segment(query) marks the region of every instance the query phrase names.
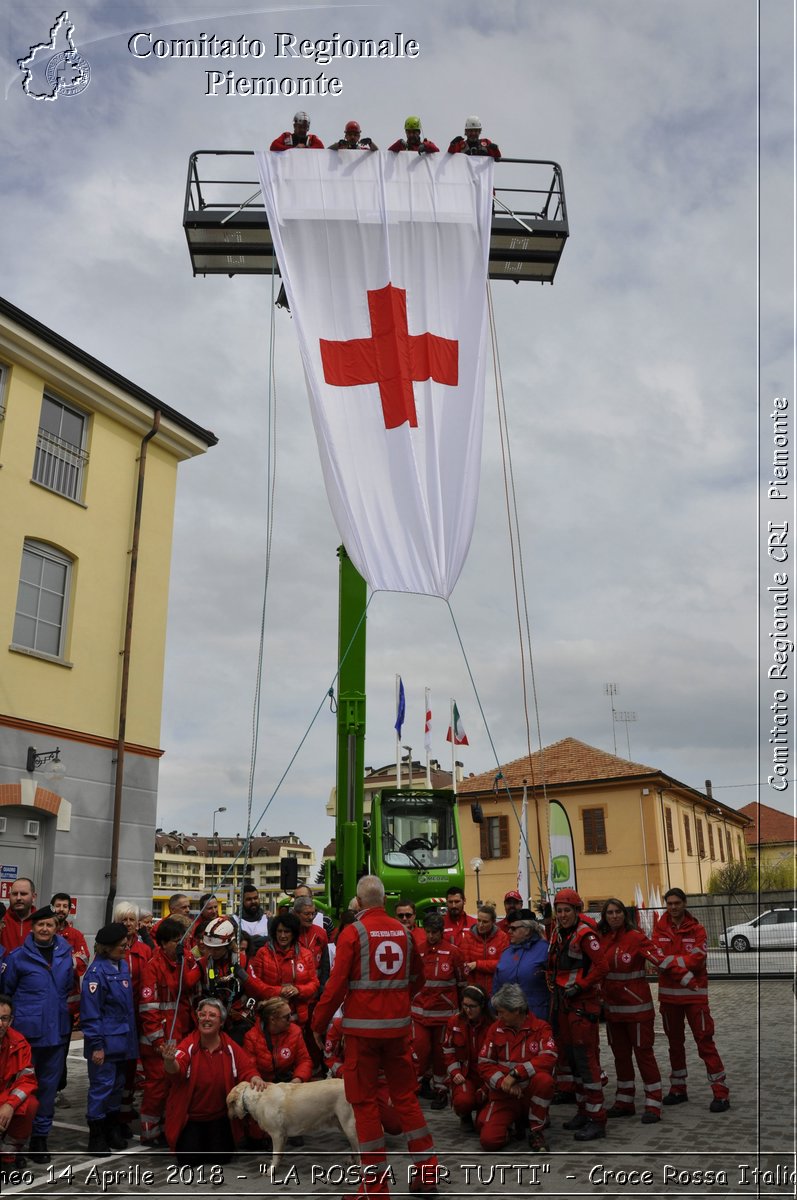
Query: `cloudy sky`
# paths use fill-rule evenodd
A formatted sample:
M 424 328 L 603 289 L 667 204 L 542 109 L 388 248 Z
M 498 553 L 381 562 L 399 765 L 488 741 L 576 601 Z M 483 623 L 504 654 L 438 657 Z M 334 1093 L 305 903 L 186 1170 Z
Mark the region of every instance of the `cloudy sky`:
M 399 135 L 407 113 L 420 113 L 427 135 L 444 147 L 473 112 L 508 156 L 558 160 L 563 166 L 572 232 L 554 286 L 492 284 L 516 483 L 542 743 L 572 737 L 627 755 L 627 727 L 632 757 L 699 788 L 710 777 L 718 798 L 737 808 L 754 799 L 767 773 L 766 738 L 757 721 L 771 690 L 757 655 L 761 513 L 758 509 L 757 287 L 761 269 L 761 418 L 765 431 L 771 396 L 792 393 L 791 233 L 791 16 L 788 5 L 765 4 L 759 43 L 756 7 L 747 0 L 591 0 L 284 5 L 246 8 L 223 0 L 119 4 L 87 0 L 68 5 L 78 47 L 91 64 L 91 84 L 82 94 L 45 105 L 24 96 L 15 62 L 61 10 L 7 0 L 0 13 L 2 295 L 218 435 L 219 446 L 181 468 L 176 515 L 160 776 L 160 825 L 209 832 L 212 809 L 226 805 L 218 829 L 244 832 L 268 513 L 266 479 L 270 284 L 266 278 L 193 278 L 180 220 L 188 157 L 196 148 L 263 148 L 290 123 L 296 100 L 205 95 L 207 62 L 132 57 L 130 35 L 272 38 L 281 29 L 303 38 L 408 36 L 421 43 L 416 61 L 315 63 L 271 58 L 228 63 L 242 74 L 338 75 L 343 95 L 303 101 L 322 140 L 333 141 L 353 115 L 382 147 Z M 323 810 L 334 778 L 334 720 L 323 699 L 336 671 L 337 536 L 327 505 L 291 319 L 276 313 L 276 486 L 253 826 L 277 834 L 292 828 L 319 851 L 332 832 Z M 378 593 L 368 609 L 368 765 L 394 760 L 394 677 L 400 672 L 408 691 L 404 742 L 423 753 L 423 687 L 432 688 L 435 752 L 445 763 L 448 697 L 456 697 L 471 743 L 462 753 L 466 771 L 481 772 L 512 758 L 526 752 L 525 718 L 494 392 L 489 373 L 481 493 L 471 553 L 450 604 L 466 654 L 445 603 L 417 597 Z M 614 728 L 605 683 L 617 684 L 616 707 L 637 720 Z M 761 800 L 788 810 L 793 796 L 763 787 Z M 261 814 L 305 735 L 304 746 L 266 813 Z M 759 118 L 762 258 L 757 257 Z

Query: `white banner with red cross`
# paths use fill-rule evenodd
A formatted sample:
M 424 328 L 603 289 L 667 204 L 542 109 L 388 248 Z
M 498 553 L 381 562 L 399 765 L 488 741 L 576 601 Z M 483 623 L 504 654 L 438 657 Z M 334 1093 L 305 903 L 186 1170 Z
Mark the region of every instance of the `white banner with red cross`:
M 340 535 L 351 560 L 373 589 L 450 596 L 465 561 L 475 518 L 480 470 L 486 346 L 486 288 L 492 201 L 492 159 L 443 154 L 295 150 L 256 155 L 266 211 L 300 345 L 328 497 Z

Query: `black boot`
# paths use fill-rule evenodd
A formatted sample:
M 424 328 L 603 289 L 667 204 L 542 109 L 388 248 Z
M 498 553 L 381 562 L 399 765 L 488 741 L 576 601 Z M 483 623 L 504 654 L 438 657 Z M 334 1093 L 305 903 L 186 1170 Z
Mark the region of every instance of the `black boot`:
M 104 1123 L 107 1144 L 112 1151 L 119 1151 L 128 1149 L 128 1143 L 123 1131 L 124 1127 L 118 1123 L 118 1114 L 113 1113 L 106 1116 Z
M 47 1163 L 51 1161 L 51 1157 L 48 1151 L 47 1140 L 46 1136 L 38 1135 L 31 1135 L 29 1143 L 29 1157 L 33 1162 L 42 1163 Z
M 111 1151 L 108 1142 L 106 1134 L 106 1124 L 104 1119 L 88 1122 L 89 1130 L 89 1138 L 87 1146 L 87 1152 L 92 1155 L 105 1157 L 110 1155 Z

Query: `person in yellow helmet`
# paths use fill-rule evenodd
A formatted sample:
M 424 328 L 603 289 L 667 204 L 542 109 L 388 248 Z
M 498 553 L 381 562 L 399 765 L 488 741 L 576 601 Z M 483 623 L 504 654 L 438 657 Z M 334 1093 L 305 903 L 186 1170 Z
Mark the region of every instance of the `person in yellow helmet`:
M 408 116 L 405 121 L 405 139 L 399 139 L 387 149 L 393 152 L 410 151 L 422 154 L 438 153 L 440 148 L 428 139 L 422 138 L 421 122 L 418 116 Z

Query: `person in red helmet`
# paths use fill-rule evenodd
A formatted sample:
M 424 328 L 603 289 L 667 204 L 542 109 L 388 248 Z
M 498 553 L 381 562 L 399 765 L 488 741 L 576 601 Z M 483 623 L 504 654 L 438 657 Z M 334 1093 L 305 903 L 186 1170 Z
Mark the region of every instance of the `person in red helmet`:
M 344 136 L 337 142 L 330 145 L 330 149 L 338 151 L 344 149 L 363 149 L 375 151 L 379 148 L 370 137 L 361 137 L 361 125 L 354 119 L 346 123 L 344 130 Z
M 601 1003 L 601 981 L 609 971 L 594 924 L 585 920 L 582 913 L 583 901 L 575 889 L 565 888 L 556 893 L 554 905 L 556 920 L 549 945 L 548 962 L 548 981 L 552 996 L 552 1024 L 559 1046 L 560 1058 L 565 1057 L 574 1078 L 578 1110 L 575 1116 L 563 1125 L 574 1132 L 575 1140 L 584 1141 L 606 1137 L 606 1121 L 599 1055 L 599 1022 Z
M 708 1006 L 707 937 L 704 927 L 686 909 L 686 894 L 679 888 L 671 888 L 664 897 L 667 910 L 657 922 L 651 940 L 663 956 L 660 966 L 659 983 L 659 1005 L 665 1032 L 668 1038 L 671 1069 L 669 1093 L 662 1098 L 665 1106 L 687 1102 L 687 1068 L 685 1050 L 685 1019 L 693 1033 L 698 1053 L 705 1065 L 713 1096 L 709 1108 L 712 1113 L 726 1112 L 730 1106 L 725 1070 L 714 1041 L 714 1023 Z
M 286 131 L 276 137 L 270 146 L 270 150 L 276 152 L 299 148 L 324 149 L 323 142 L 313 134 L 310 133 L 310 118 L 306 111 L 300 110 L 294 115 L 293 124 L 293 131 Z
M 490 156 L 497 162 L 501 160 L 501 153 L 499 147 L 489 139 L 481 137 L 482 125 L 480 118 L 476 116 L 470 116 L 465 120 L 464 136 L 460 135 L 452 139 L 448 149 L 448 153 L 463 153 L 470 156 Z

